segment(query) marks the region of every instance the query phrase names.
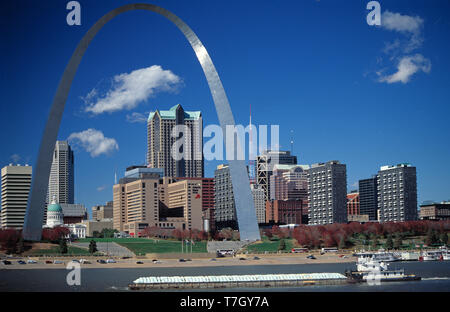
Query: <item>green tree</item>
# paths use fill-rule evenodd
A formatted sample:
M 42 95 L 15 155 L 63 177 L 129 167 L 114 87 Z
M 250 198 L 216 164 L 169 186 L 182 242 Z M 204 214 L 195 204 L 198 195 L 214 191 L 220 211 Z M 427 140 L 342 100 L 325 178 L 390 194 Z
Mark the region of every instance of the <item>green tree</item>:
M 106 238 L 110 238 L 114 237 L 114 233 L 115 233 L 119 232 L 115 229 L 110 229 L 106 228 L 104 229 L 98 234 L 100 238 L 101 237 Z
M 24 251 L 24 241 L 22 236 L 21 235 L 17 243 L 17 254 L 22 254 Z
M 393 248 L 393 242 L 392 237 L 390 234 L 387 238 L 385 245 L 386 249 L 388 249 L 388 250 Z
M 445 245 L 449 244 L 448 243 L 448 234 L 446 233 L 441 233 L 440 238 L 441 243 Z
M 371 246 L 373 250 L 376 250 L 378 248 L 378 244 L 379 242 L 377 237 L 375 236 L 372 241 L 372 242 Z
M 97 248 L 95 240 L 91 240 L 89 246 L 89 251 L 91 254 L 95 254 L 93 253 L 97 252 Z
M 7 254 L 14 254 L 16 252 L 17 248 L 17 239 L 13 237 L 8 237 L 6 241 L 4 249 L 5 247 Z
M 59 243 L 59 247 L 61 255 L 62 254 L 66 254 L 68 251 L 67 243 L 65 239 L 61 239 Z
M 430 246 L 437 243 L 438 242 L 438 238 L 435 231 L 430 229 L 427 233 L 425 240 L 425 243 L 429 246 Z
M 281 239 L 279 243 L 278 249 L 279 251 L 287 249 L 286 248 L 286 243 L 284 239 Z
M 397 235 L 394 241 L 394 249 L 400 249 L 402 245 L 402 239 L 401 235 Z
M 340 239 L 338 246 L 339 249 L 344 249 L 346 246 L 346 241 L 344 236 L 343 235 Z

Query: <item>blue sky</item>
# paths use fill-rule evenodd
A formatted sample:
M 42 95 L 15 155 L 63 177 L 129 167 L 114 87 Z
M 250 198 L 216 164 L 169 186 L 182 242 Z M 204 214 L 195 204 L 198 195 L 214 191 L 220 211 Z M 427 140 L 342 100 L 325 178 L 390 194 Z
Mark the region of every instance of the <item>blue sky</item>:
M 419 201 L 450 199 L 449 95 L 450 69 L 449 17 L 450 5 L 449 1 L 381 1 L 382 26 L 370 26 L 366 23 L 367 1 L 306 0 L 302 1 L 153 1 L 177 14 L 194 30 L 207 49 L 219 73 L 226 91 L 237 123 L 248 124 L 250 103 L 254 124 L 279 124 L 281 149 L 290 149 L 290 130 L 294 131 L 294 151 L 302 165 L 336 159 L 347 164 L 348 188 L 352 189 L 357 180 L 374 175 L 382 165 L 408 162 L 417 167 Z M 200 66 L 190 46 L 175 26 L 157 14 L 146 12 L 128 12 L 116 18 L 100 31 L 86 52 L 72 85 L 59 133 L 59 139 L 75 138 L 88 129 L 100 131 L 106 139 L 104 149 L 87 152 L 79 143 L 75 148 L 75 200 L 89 207 L 111 200 L 115 170 L 120 178 L 127 166 L 144 162 L 146 153 L 146 123 L 132 122 L 126 116 L 140 116 L 156 109 L 167 109 L 180 102 L 186 110 L 202 110 L 205 125 L 218 123 L 211 96 Z M 0 163 L 2 167 L 14 161 L 34 164 L 42 133 L 58 82 L 69 59 L 80 39 L 96 20 L 112 9 L 132 1 L 81 1 L 81 26 L 67 26 L 66 21 L 66 1 L 13 1 L 1 4 L 2 49 L 1 54 L 2 69 L 0 127 Z M 143 92 L 143 99 L 128 107 L 125 102 L 119 103 L 119 110 L 95 114 L 87 109 L 103 100 L 109 104 L 106 94 L 135 82 L 134 71 L 160 65 L 159 74 L 173 74 L 178 80 L 156 78 L 157 84 L 168 83 L 167 88 L 156 87 Z M 217 162 L 205 162 L 206 176 L 212 176 Z

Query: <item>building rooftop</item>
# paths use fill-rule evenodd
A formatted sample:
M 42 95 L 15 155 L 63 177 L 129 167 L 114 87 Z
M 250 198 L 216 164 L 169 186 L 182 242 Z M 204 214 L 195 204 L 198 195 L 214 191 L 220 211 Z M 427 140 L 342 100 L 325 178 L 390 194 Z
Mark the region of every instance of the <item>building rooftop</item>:
M 275 164 L 273 168 L 274 172 L 276 170 L 291 170 L 299 167 L 303 170 L 307 170 L 311 168 L 310 167 L 309 165 L 298 165 L 280 164 Z
M 408 163 L 400 163 L 402 164 L 392 165 L 388 165 L 382 166 L 380 167 L 380 171 L 383 171 L 397 168 L 408 167 L 412 167 L 412 165 Z
M 180 104 L 177 104 L 172 107 L 168 110 L 157 110 L 154 112 L 150 112 L 149 114 L 148 121 L 149 121 L 154 118 L 155 113 L 158 113 L 162 119 L 175 119 L 176 117 L 176 111 L 178 107 L 182 108 Z M 184 118 L 188 120 L 198 120 L 201 116 L 201 111 L 184 111 Z
M 327 164 L 339 164 L 341 163 L 337 160 L 333 160 L 329 161 L 325 163 L 316 163 L 311 165 L 311 168 L 314 168 L 326 165 Z

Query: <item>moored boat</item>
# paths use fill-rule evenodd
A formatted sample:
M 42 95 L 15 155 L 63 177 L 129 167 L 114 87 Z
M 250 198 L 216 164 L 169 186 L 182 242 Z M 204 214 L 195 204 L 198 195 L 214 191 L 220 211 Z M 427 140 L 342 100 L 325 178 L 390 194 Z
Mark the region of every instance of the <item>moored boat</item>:
M 404 269 L 397 269 L 391 270 L 388 268 L 389 264 L 382 261 L 378 261 L 375 257 L 370 258 L 360 257 L 357 263 L 357 271 L 347 271 L 346 276 L 350 279 L 356 281 L 372 283 L 382 282 L 401 281 L 410 281 L 419 280 L 422 278 L 413 274 L 405 274 Z

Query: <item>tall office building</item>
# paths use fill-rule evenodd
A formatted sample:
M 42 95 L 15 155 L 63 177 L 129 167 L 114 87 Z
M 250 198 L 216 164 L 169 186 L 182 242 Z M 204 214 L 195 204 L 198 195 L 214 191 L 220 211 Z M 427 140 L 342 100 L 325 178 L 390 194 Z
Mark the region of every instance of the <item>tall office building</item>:
M 147 140 L 148 144 L 147 161 L 149 167 L 156 168 L 164 168 L 164 176 L 173 177 L 204 177 L 203 138 L 202 133 L 203 129 L 202 116 L 200 111 L 185 111 L 180 104 L 173 106 L 169 111 L 157 110 L 154 112 L 150 112 L 147 125 Z M 183 126 L 185 134 L 173 133 L 175 126 Z M 177 158 L 173 153 L 172 150 L 176 145 L 179 153 L 183 153 L 184 157 Z M 177 146 L 176 142 L 181 142 L 183 147 Z
M 192 230 L 194 229 L 203 230 L 202 213 L 202 185 L 201 181 L 185 179 L 177 182 L 174 178 L 162 177 L 156 172 L 140 172 L 138 177 L 126 177 L 119 180 L 119 183 L 113 186 L 113 225 L 115 229 L 125 232 L 133 236 L 139 236 L 146 227 L 158 227 L 162 229 L 171 230 L 175 229 L 184 230 Z
M 215 207 L 214 211 L 215 215 L 215 225 L 217 230 L 229 227 L 236 230 L 238 229 L 238 225 L 236 215 L 236 210 L 232 183 L 230 175 L 230 170 L 228 165 L 223 165 L 223 164 L 216 167 L 214 180 L 215 182 Z
M 303 200 L 307 201 L 308 197 L 308 176 L 307 171 L 310 167 L 306 165 L 275 165 L 272 175 L 270 177 L 270 200 Z
M 400 221 L 406 221 L 417 220 L 418 216 L 417 205 L 417 191 L 416 168 L 408 164 L 400 164 L 395 166 L 382 166 L 378 172 L 377 181 L 378 198 L 379 218 L 379 222 Z
M 202 190 L 201 194 L 202 202 L 202 211 L 204 226 L 202 227 L 206 230 L 210 230 L 215 231 L 215 225 L 214 204 L 215 200 L 214 185 L 214 178 L 197 178 L 183 177 L 181 178 L 176 178 L 177 181 L 186 180 L 192 180 L 201 182 Z
M 347 193 L 346 170 L 346 165 L 342 164 L 338 161 L 330 161 L 325 163 L 313 164 L 308 171 L 309 193 L 309 224 L 315 225 L 337 223 L 347 223 Z
M 152 168 L 134 168 L 127 171 L 128 177 L 121 178 L 118 183 L 113 186 L 113 227 L 119 231 L 126 231 L 131 233 L 135 233 L 143 229 L 150 224 L 155 224 L 159 219 L 159 181 L 162 176 L 159 172 L 155 172 Z M 129 173 L 133 169 L 138 169 L 138 173 Z
M 71 148 L 67 141 L 57 141 L 55 145 L 50 175 L 49 178 L 49 183 L 47 195 L 47 203 L 50 203 L 54 197 L 57 203 L 62 204 L 74 204 L 74 156 Z
M 159 222 L 156 225 L 161 228 L 185 230 L 191 230 L 195 229 L 200 230 L 204 230 L 204 225 L 202 217 L 202 181 L 188 179 L 184 180 L 178 180 L 167 178 L 163 178 L 160 182 L 160 190 Z
M 11 164 L 2 168 L 1 173 L 1 224 L 2 228 L 13 228 L 20 229 L 23 227 L 29 193 L 31 185 L 32 167 L 27 165 L 23 166 Z
M 291 155 L 289 151 L 273 151 L 269 150 L 264 152 L 256 158 L 257 172 L 256 171 L 257 179 L 257 184 L 261 186 L 264 189 L 266 201 L 270 199 L 270 177 L 273 172 L 274 165 L 278 164 L 285 165 L 293 165 L 297 164 L 297 157 L 292 155 Z
M 52 162 L 47 193 L 46 203 L 44 213 L 44 224 L 46 223 L 47 215 L 47 206 L 54 198 L 58 204 L 74 204 L 74 159 L 73 152 L 67 141 L 56 141 Z
M 360 208 L 360 215 L 368 215 L 369 221 L 377 221 L 378 202 L 377 179 L 376 175 L 371 178 L 359 180 L 359 186 Z
M 265 196 L 264 191 L 261 186 L 255 183 L 251 183 L 250 186 L 254 202 L 256 212 L 257 222 L 260 223 L 266 223 L 265 208 Z

